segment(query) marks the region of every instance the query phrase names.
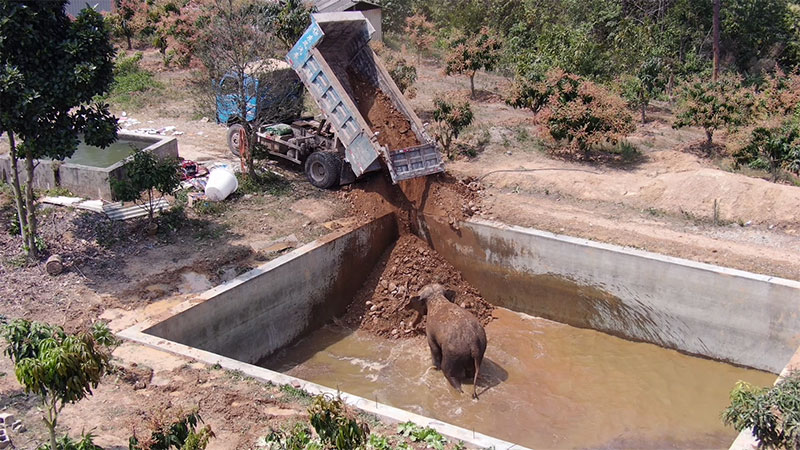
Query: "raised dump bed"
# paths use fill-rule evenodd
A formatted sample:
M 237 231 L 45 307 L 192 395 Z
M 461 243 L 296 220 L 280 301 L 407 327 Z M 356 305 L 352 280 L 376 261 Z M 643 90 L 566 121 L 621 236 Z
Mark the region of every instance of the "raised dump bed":
M 442 159 L 434 141 L 426 132 L 421 122 L 368 44 L 374 30 L 361 12 L 312 14 L 312 23 L 289 53 L 287 59 L 307 88 L 310 94 L 334 128 L 337 136 L 344 148 L 344 155 L 356 177 L 381 168 L 380 157 L 394 182 L 444 171 Z
M 399 232 L 391 215 L 364 225 L 339 231 L 281 257 L 181 305 L 174 314 L 159 321 L 146 321 L 120 334 L 127 338 L 278 383 L 298 383 L 312 393 L 343 391 L 345 399 L 359 408 L 399 421 L 411 420 L 435 427 L 443 434 L 482 447 L 509 448 L 596 447 L 675 448 L 727 446 L 737 434 L 721 425 L 719 415 L 736 380 L 742 379 L 765 385 L 786 365 L 798 345 L 800 318 L 796 311 L 800 283 L 529 229 L 476 220 L 461 222 L 458 231 L 435 219 L 421 218 L 422 237 L 488 300 L 498 307 L 487 329 L 489 344 L 479 383 L 480 401 L 453 392 L 439 373 L 428 368 L 425 337 L 394 341 L 331 325 L 331 319 L 343 313 Z

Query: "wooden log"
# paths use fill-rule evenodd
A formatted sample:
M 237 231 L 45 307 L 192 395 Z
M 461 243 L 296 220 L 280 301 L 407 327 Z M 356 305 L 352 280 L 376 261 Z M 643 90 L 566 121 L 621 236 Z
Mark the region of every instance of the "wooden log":
M 63 271 L 63 265 L 62 260 L 60 256 L 56 254 L 49 257 L 46 262 L 45 265 L 46 270 L 49 274 L 53 276 L 58 275 Z

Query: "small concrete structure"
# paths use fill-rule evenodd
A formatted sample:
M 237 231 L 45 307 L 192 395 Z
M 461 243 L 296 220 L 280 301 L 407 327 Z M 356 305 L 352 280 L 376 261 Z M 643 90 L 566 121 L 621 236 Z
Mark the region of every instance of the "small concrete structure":
M 92 199 L 113 200 L 110 179 L 121 179 L 125 173 L 125 165 L 131 156 L 107 167 L 96 167 L 51 160 L 38 160 L 37 165 L 34 169 L 33 184 L 36 189 L 49 189 L 60 187 L 67 189 L 75 195 Z M 118 140 L 131 141 L 143 141 L 150 144 L 141 151 L 151 152 L 160 158 L 173 157 L 178 158 L 178 148 L 177 137 L 166 137 L 120 132 Z M 8 154 L 0 155 L 0 179 L 5 180 L 10 183 L 12 179 L 11 170 L 11 162 Z M 24 169 L 24 165 L 20 164 L 18 168 L 21 183 L 27 183 L 27 176 Z
M 429 244 L 455 267 L 492 304 L 578 327 L 593 329 L 632 340 L 647 342 L 684 352 L 776 373 L 780 372 L 800 344 L 800 282 L 777 278 L 541 231 L 478 220 L 463 222 L 457 231 L 441 219 L 425 218 L 418 224 Z

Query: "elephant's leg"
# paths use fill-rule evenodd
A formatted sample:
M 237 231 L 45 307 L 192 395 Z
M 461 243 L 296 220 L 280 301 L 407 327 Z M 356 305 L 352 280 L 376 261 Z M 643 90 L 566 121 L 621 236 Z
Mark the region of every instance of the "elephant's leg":
M 432 362 L 435 369 L 440 370 L 442 366 L 442 353 L 441 348 L 432 335 L 428 334 L 427 338 L 431 353 L 432 358 Z
M 445 377 L 451 385 L 455 389 L 460 392 L 463 393 L 460 380 L 459 380 L 456 372 L 460 370 L 455 363 L 452 358 L 448 359 L 446 356 L 442 361 L 442 371 Z

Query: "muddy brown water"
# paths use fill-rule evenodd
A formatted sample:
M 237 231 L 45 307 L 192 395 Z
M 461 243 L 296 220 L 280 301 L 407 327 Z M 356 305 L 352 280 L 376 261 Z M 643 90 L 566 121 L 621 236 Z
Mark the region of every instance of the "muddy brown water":
M 628 341 L 592 330 L 577 328 L 497 307 L 494 320 L 486 328 L 489 343 L 478 384 L 480 401 L 470 399 L 471 384 L 464 384 L 465 394 L 459 394 L 450 387 L 440 372 L 431 368 L 429 353 L 424 337 L 395 341 L 334 325 L 326 326 L 261 363 L 264 367 L 533 448 L 727 448 L 737 434 L 723 425 L 719 415 L 728 403 L 728 393 L 739 379 L 767 387 L 774 382 L 775 375 L 690 356 L 649 344 Z

